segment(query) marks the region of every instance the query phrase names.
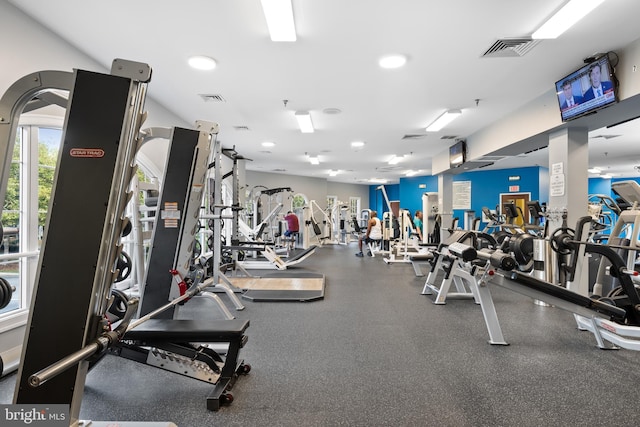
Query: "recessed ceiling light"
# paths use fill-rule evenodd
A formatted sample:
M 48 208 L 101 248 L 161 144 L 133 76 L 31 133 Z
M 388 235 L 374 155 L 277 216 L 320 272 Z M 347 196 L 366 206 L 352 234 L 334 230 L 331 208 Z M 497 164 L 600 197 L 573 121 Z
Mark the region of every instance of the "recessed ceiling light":
M 365 142 L 361 141 L 354 141 L 352 142 L 351 143 L 351 147 L 355 148 L 359 148 L 364 146 L 365 144 Z
M 275 145 L 275 143 L 274 142 L 266 141 L 264 142 L 263 142 L 260 144 L 264 147 L 274 147 Z
M 398 54 L 391 55 L 385 56 L 379 59 L 379 64 L 381 68 L 390 69 L 399 68 L 405 65 L 407 61 L 406 55 Z
M 188 64 L 193 68 L 200 70 L 212 70 L 216 68 L 216 61 L 212 58 L 205 56 L 193 56 L 188 59 Z

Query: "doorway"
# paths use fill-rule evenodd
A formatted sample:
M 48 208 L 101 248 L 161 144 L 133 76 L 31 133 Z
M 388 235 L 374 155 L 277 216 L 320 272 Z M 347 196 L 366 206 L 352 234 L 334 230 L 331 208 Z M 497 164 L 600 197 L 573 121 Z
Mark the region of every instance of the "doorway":
M 503 215 L 506 213 L 505 204 L 512 204 L 516 207 L 517 215 L 513 220 L 513 225 L 521 227 L 526 224 L 529 224 L 529 214 L 527 204 L 530 200 L 530 193 L 508 193 L 504 194 L 500 194 L 500 208 Z M 508 223 L 510 218 L 505 218 Z

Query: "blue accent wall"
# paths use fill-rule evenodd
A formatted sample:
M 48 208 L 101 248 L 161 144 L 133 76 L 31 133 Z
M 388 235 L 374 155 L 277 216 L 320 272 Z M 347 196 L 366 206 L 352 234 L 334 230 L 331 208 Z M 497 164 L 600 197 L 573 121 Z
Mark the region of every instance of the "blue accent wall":
M 589 178 L 588 185 L 588 195 L 599 194 L 603 194 L 608 196 L 615 200 L 617 196 L 613 192 L 611 189 L 611 184 L 615 182 L 624 181 L 634 181 L 640 184 L 640 178 L 609 178 L 611 179 L 603 178 Z
M 475 211 L 475 217 L 481 217 L 482 213 L 482 207 L 487 207 L 493 210 L 500 202 L 500 194 L 507 193 L 530 193 L 530 199 L 533 200 L 547 201 L 545 200 L 540 200 L 540 176 L 539 167 L 469 172 L 454 176 L 453 182 L 466 181 L 471 181 L 471 210 Z M 465 210 L 458 209 L 454 209 L 453 216 L 460 219 L 459 226 L 464 226 L 463 222 Z M 519 180 L 512 181 L 508 180 L 510 176 L 520 176 Z M 517 186 L 520 188 L 515 191 L 509 191 L 509 186 Z M 487 223 L 482 223 L 481 228 Z
M 591 195 L 598 194 L 602 194 L 607 196 L 612 197 L 611 184 L 612 180 L 603 178 L 589 178 L 588 183 L 588 194 Z
M 380 185 L 369 185 L 369 209 L 377 211 L 379 219 L 380 217 L 381 219 L 384 212 L 388 211 L 386 203 L 382 191 L 377 189 Z M 400 206 L 403 207 L 403 202 L 400 196 L 399 184 L 393 184 L 391 185 L 385 184 L 384 187 L 388 197 L 389 201 L 400 201 Z
M 548 203 L 549 197 L 549 168 L 539 167 L 498 170 L 466 172 L 453 177 L 453 182 L 464 181 L 471 181 L 471 210 L 475 211 L 475 216 L 480 217 L 484 206 L 494 209 L 500 202 L 500 194 L 509 193 L 509 186 L 519 186 L 517 193 L 530 193 L 531 200 L 537 200 L 541 203 Z M 401 208 L 410 210 L 412 214 L 417 210 L 422 209 L 422 194 L 426 192 L 438 192 L 438 181 L 437 176 L 422 176 L 418 177 L 401 178 L 399 184 L 384 185 L 390 201 L 399 200 Z M 615 200 L 616 196 L 611 192 L 611 182 L 634 180 L 640 184 L 640 178 L 615 178 L 611 179 L 595 178 L 590 178 L 588 184 L 588 194 L 606 194 Z M 388 210 L 381 191 L 377 190 L 378 185 L 370 185 L 369 189 L 370 209 L 377 210 L 380 216 Z M 459 225 L 463 226 L 464 210 L 454 210 L 453 215 L 461 219 Z M 509 181 L 509 176 L 520 176 L 518 181 Z M 419 188 L 423 183 L 426 188 Z M 480 226 L 484 227 L 485 223 Z
M 437 193 L 438 189 L 438 176 L 422 176 L 420 177 L 414 177 L 400 178 L 399 187 L 399 193 L 401 204 L 401 208 L 409 210 L 413 216 L 416 210 L 422 210 L 422 195 L 426 192 L 433 193 Z M 425 188 L 420 188 L 421 184 L 425 186 Z

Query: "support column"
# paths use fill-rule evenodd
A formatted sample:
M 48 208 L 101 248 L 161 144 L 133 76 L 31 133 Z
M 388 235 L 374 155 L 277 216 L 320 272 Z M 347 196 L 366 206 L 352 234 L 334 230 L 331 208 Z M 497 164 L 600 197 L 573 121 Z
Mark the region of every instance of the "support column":
M 587 214 L 588 182 L 588 134 L 586 128 L 567 128 L 549 135 L 549 170 L 550 178 L 549 209 L 568 209 L 568 225 L 573 228 L 579 218 Z M 561 225 L 561 218 L 553 218 L 550 225 L 556 228 Z
M 550 187 L 549 196 L 549 229 L 551 233 L 562 225 L 562 218 L 560 214 L 563 210 L 567 209 L 567 221 L 569 228 L 574 228 L 579 218 L 587 215 L 588 191 L 588 133 L 586 128 L 568 128 L 549 134 L 549 183 Z M 572 284 L 572 290 L 586 296 L 588 295 L 588 283 L 585 279 Z M 577 272 L 578 277 L 589 277 Z M 586 261 L 583 267 L 587 267 Z
M 438 211 L 440 214 L 441 218 L 440 241 L 443 242 L 448 235 L 446 229 L 451 226 L 453 217 L 453 174 L 444 173 L 439 175 L 438 176 Z

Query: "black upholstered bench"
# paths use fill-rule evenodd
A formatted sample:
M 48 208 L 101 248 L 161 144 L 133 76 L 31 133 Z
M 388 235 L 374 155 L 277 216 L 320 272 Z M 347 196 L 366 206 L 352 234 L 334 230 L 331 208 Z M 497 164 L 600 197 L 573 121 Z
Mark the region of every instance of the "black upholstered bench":
M 248 373 L 251 366 L 239 360 L 239 352 L 248 340 L 244 333 L 249 326 L 249 320 L 222 320 L 150 319 L 125 334 L 122 340 L 111 349 L 111 353 L 125 358 L 214 384 L 215 388 L 207 398 L 207 410 L 217 411 L 222 403 L 230 403 L 234 397 L 229 393 L 239 375 Z M 206 345 L 212 343 L 225 343 L 229 346 L 222 353 Z M 209 369 L 202 369 L 205 364 Z M 224 359 L 220 354 L 225 354 Z
M 124 339 L 139 340 L 150 342 L 160 340 L 160 341 L 201 342 L 207 343 L 218 342 L 226 342 L 241 337 L 246 329 L 249 327 L 249 320 L 242 320 L 238 319 L 228 320 L 205 320 L 199 319 L 195 320 L 151 319 L 131 330 L 126 333 Z

